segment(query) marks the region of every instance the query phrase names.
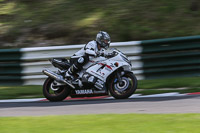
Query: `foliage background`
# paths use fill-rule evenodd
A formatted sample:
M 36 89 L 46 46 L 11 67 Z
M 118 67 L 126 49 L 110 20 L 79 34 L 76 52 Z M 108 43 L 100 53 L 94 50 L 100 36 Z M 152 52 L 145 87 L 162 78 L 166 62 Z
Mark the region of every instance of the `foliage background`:
M 103 30 L 107 31 L 111 36 L 113 42 L 125 41 L 142 40 L 173 37 L 196 35 L 200 34 L 200 1 L 196 0 L 158 0 L 125 0 L 127 1 L 119 0 L 45 0 L 0 0 L 0 47 L 5 48 L 28 47 L 58 45 L 79 44 L 86 43 L 91 40 L 95 39 L 95 36 L 98 31 Z

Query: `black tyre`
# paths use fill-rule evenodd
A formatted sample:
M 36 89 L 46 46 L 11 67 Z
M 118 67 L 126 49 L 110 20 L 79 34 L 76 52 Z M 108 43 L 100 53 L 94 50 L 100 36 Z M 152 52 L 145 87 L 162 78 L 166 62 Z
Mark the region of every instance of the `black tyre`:
M 129 97 L 134 93 L 137 88 L 137 80 L 134 74 L 130 72 L 131 73 L 125 73 L 123 76 L 122 78 L 121 76 L 123 84 L 120 85 L 118 81 L 117 82 L 117 77 L 115 76 L 112 77 L 110 82 L 111 82 L 108 89 L 109 89 L 110 93 L 114 98 L 119 99 L 125 99 Z
M 43 86 L 43 94 L 48 100 L 53 102 L 57 101 L 61 101 L 65 99 L 70 93 L 71 92 L 71 88 L 70 88 L 67 86 L 63 86 L 55 87 L 56 83 L 55 81 L 54 83 L 54 79 L 50 78 L 47 78 L 44 83 Z

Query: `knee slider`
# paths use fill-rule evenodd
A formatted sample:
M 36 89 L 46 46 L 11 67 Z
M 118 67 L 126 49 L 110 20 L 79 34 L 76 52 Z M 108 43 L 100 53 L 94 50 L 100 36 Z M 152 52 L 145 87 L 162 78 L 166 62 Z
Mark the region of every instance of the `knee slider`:
M 84 58 L 82 57 L 81 56 L 78 60 L 79 65 L 80 64 L 83 64 L 84 62 Z

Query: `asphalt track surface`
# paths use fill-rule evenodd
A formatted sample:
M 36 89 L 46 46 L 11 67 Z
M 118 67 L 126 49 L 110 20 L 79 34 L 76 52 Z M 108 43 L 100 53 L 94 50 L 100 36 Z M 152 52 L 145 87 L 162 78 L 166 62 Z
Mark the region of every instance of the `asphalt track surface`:
M 147 113 L 151 114 L 176 113 L 200 113 L 200 95 L 186 95 L 182 96 L 162 97 L 155 97 L 124 99 L 120 100 L 116 99 L 101 99 L 79 100 L 71 100 L 59 102 L 40 101 L 34 102 L 25 102 L 15 103 L 17 102 L 0 103 L 0 116 L 32 116 L 55 115 L 60 115 L 83 114 L 114 114 L 137 113 Z

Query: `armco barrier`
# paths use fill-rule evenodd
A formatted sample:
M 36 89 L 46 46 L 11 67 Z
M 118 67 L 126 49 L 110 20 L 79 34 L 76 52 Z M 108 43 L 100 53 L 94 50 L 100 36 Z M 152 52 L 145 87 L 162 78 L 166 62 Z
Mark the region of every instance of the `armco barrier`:
M 132 63 L 133 67 L 132 70 L 136 75 L 138 79 L 150 79 L 165 78 L 183 76 L 200 76 L 200 36 L 192 36 L 190 37 L 182 37 L 174 38 L 160 39 L 141 41 L 134 41 L 126 42 L 112 43 L 111 46 L 118 49 L 127 54 Z M 53 46 L 49 47 L 36 47 L 32 48 L 12 49 L 0 49 L 0 85 L 8 84 L 24 84 L 29 85 L 38 84 L 38 85 L 42 84 L 46 76 L 41 73 L 42 69 L 47 68 L 54 70 L 56 70 L 48 61 L 49 58 L 62 57 L 68 58 L 85 45 L 83 44 L 81 45 Z
M 142 41 L 142 44 L 141 44 L 143 48 L 141 60 L 142 60 L 143 64 L 144 75 L 146 79 L 165 78 L 172 77 L 176 77 L 181 76 L 179 77 L 188 76 L 200 76 L 200 36 L 192 36 L 190 37 L 179 37 L 175 38 L 161 39 Z

